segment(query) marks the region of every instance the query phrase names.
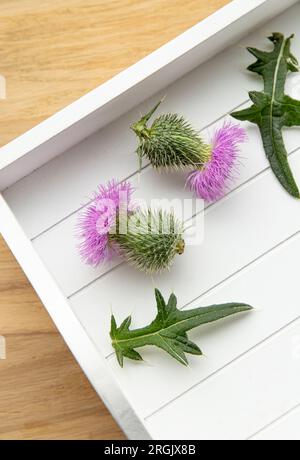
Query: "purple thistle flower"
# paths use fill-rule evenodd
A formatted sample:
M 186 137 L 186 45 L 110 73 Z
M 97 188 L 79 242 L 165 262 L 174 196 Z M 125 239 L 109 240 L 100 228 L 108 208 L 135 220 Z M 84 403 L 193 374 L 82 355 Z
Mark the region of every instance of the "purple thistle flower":
M 228 185 L 234 180 L 233 172 L 238 158 L 239 150 L 239 144 L 245 142 L 246 138 L 246 131 L 238 125 L 230 122 L 225 122 L 222 128 L 216 130 L 212 142 L 212 150 L 211 159 L 201 168 L 190 173 L 187 179 L 188 184 L 197 197 L 204 199 L 209 202 L 214 201 L 223 197 L 228 189 Z
M 111 260 L 114 256 L 119 254 L 119 247 L 109 239 L 109 233 L 111 229 L 115 228 L 117 214 L 121 206 L 128 211 L 132 211 L 133 207 L 131 200 L 133 189 L 130 183 L 124 182 L 118 184 L 116 180 L 113 180 L 105 186 L 100 186 L 98 190 L 93 197 L 93 202 L 80 214 L 77 226 L 78 230 L 78 236 L 81 241 L 79 245 L 79 252 L 84 262 L 95 267 L 103 262 Z

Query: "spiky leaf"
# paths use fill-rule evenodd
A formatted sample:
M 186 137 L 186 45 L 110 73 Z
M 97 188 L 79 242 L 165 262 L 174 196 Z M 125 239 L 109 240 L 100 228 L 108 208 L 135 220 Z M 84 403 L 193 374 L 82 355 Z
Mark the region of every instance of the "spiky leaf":
M 118 329 L 116 325 L 115 319 L 112 315 L 111 330 L 111 334 L 112 344 L 115 350 L 118 361 L 121 367 L 123 367 L 123 358 L 126 357 L 130 359 L 139 360 L 143 358 L 134 349 L 150 345 L 155 346 L 163 350 L 182 364 L 187 365 L 186 353 L 197 355 L 203 355 L 198 346 L 189 340 L 187 334 L 188 331 L 201 325 L 213 322 L 238 313 L 252 310 L 251 306 L 245 304 L 235 303 L 226 304 L 181 311 L 177 307 L 177 299 L 173 293 L 170 297 L 168 303 L 166 303 L 160 291 L 156 288 L 155 293 L 157 308 L 157 316 L 151 324 L 143 328 L 130 331 L 131 317 L 127 318 Z
M 161 102 L 161 100 L 149 113 L 144 116 L 136 123 L 131 127 L 138 137 L 139 143 L 137 153 L 140 159 L 146 157 L 155 168 L 175 168 L 179 169 L 188 168 L 198 168 L 204 165 L 211 157 L 211 146 L 207 145 L 201 138 L 198 132 L 194 130 L 188 122 L 182 117 L 176 114 L 165 114 L 160 116 L 154 120 L 153 124 L 149 128 L 148 124 L 151 117 L 157 109 Z
M 297 59 L 293 55 L 290 50 L 292 36 L 288 38 L 279 33 L 274 33 L 269 38 L 275 46 L 272 52 L 267 52 L 261 51 L 255 48 L 248 48 L 248 51 L 257 58 L 256 62 L 248 67 L 249 70 L 262 76 L 264 83 L 264 92 L 250 92 L 249 94 L 253 104 L 250 108 L 233 113 L 232 116 L 237 119 L 243 121 L 249 121 L 258 125 L 260 130 L 266 154 L 273 171 L 284 188 L 294 197 L 300 198 L 299 191 L 288 162 L 286 149 L 284 143 L 282 132 L 283 127 L 300 126 L 300 102 L 291 98 L 284 93 L 287 76 L 288 72 L 298 72 L 299 70 Z

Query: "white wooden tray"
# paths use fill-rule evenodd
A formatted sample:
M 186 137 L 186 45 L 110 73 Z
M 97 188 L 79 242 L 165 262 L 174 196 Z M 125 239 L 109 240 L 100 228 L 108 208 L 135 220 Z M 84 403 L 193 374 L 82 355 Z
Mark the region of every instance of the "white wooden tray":
M 168 94 L 161 111 L 175 111 L 184 115 L 207 134 L 233 110 L 247 104 L 248 90 L 261 89 L 261 81 L 245 70 L 252 59 L 245 49 L 246 45 L 267 47 L 265 37 L 272 32 L 296 33 L 292 50 L 300 57 L 299 2 L 294 0 L 236 0 L 148 57 L 1 149 L 0 156 L 0 230 L 84 371 L 130 439 L 300 439 L 300 307 L 299 302 L 300 202 L 291 198 L 284 192 L 271 172 L 265 156 L 258 131 L 254 126 L 246 125 L 250 141 L 243 148 L 243 164 L 240 178 L 228 196 L 205 210 L 205 237 L 202 245 L 187 248 L 185 255 L 178 259 L 170 273 L 151 279 L 117 260 L 109 267 L 95 270 L 82 264 L 77 254 L 74 227 L 78 211 L 88 202 L 88 196 L 98 185 L 114 177 L 136 179 L 137 161 L 135 154 L 136 141 L 128 126 L 162 96 Z M 198 330 L 191 335 L 205 352 L 206 358 L 191 357 L 187 369 L 157 350 L 143 350 L 147 364 L 126 361 L 124 369 L 119 368 L 109 340 L 109 322 L 112 308 L 118 321 L 133 311 L 134 326 L 144 326 L 155 314 L 153 283 L 167 296 L 174 288 L 181 306 L 190 307 L 230 301 L 245 301 L 256 307 L 256 312 Z M 148 167 L 143 171 L 138 194 L 145 197 L 169 197 L 184 198 L 191 195 L 182 188 L 183 182 L 175 175 L 164 176 L 164 181 Z M 291 128 L 285 135 L 291 163 L 296 179 L 300 183 L 300 132 Z M 296 91 L 299 76 L 289 79 L 290 90 Z

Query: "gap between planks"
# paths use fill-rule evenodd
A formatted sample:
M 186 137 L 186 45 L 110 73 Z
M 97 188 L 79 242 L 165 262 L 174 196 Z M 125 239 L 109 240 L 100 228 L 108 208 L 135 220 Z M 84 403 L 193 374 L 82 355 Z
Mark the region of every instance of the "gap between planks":
M 284 420 L 294 413 L 295 412 L 300 408 L 300 403 L 298 404 L 289 410 L 282 414 L 282 415 L 266 425 L 249 437 L 247 438 L 248 442 L 250 440 L 254 440 L 254 438 L 258 435 L 262 433 L 268 429 L 272 427 L 279 422 Z
M 296 240 L 300 235 L 300 230 L 299 230 L 293 234 L 265 252 L 248 263 L 225 278 L 202 293 L 198 296 L 186 303 L 179 309 L 183 310 L 195 302 L 200 301 L 203 297 L 217 289 L 224 284 L 224 285 L 235 278 L 242 273 L 252 266 L 258 264 L 262 260 L 278 249 L 287 244 L 291 242 L 295 239 Z M 110 359 L 115 356 L 115 352 L 111 352 L 111 353 L 105 356 L 106 360 Z
M 257 178 L 264 175 L 270 171 L 271 167 L 267 167 L 261 171 L 250 178 L 235 188 L 228 192 L 226 196 L 214 203 L 208 205 L 202 210 L 197 214 L 197 213 L 190 217 L 185 223 L 187 223 L 206 211 L 212 209 L 220 204 L 220 202 L 237 193 L 247 187 L 250 183 L 254 182 Z M 86 289 L 90 287 L 97 282 L 111 273 L 118 269 L 127 262 L 123 261 L 118 264 L 100 275 L 69 295 L 66 299 L 70 300 L 80 294 Z M 300 151 L 300 147 L 298 147 L 292 151 L 288 155 L 289 158 L 296 154 Z M 270 252 L 278 246 L 276 245 L 269 250 Z M 278 244 L 283 244 L 286 240 L 282 242 Z M 264 256 L 264 252 L 260 257 Z M 220 282 L 221 283 L 227 279 Z M 290 237 L 286 238 L 289 239 Z
M 255 350 L 275 338 L 286 329 L 296 324 L 300 319 L 300 315 L 286 324 L 251 347 L 231 360 L 227 363 L 203 379 L 197 382 L 173 398 L 162 405 L 154 411 L 144 417 L 145 422 L 153 416 L 195 388 L 200 386 L 212 378 L 242 359 Z M 275 250 L 298 238 L 300 234 L 300 230 L 298 231 L 275 246 L 234 273 L 228 276 L 227 278 L 206 291 L 199 296 L 185 304 L 181 309 L 182 310 L 212 291 L 240 274 L 251 266 L 256 264 Z M 285 413 L 280 417 L 264 427 L 249 438 L 250 439 L 278 421 L 288 413 Z M 115 358 L 115 353 L 113 352 L 106 356 L 107 360 Z M 297 406 L 289 412 L 299 407 Z
M 198 382 L 194 384 L 181 393 L 164 404 L 148 415 L 144 417 L 145 422 L 153 416 L 160 412 L 164 409 L 169 406 L 177 400 L 197 387 L 202 385 L 234 364 L 239 362 L 245 357 L 251 353 L 255 350 L 266 344 L 275 338 L 279 335 L 285 330 L 295 325 L 299 322 L 300 324 L 300 315 L 293 320 L 273 333 L 244 352 L 220 368 L 215 371 L 211 374 Z M 270 425 L 276 422 L 278 418 L 270 423 Z M 259 433 L 255 433 L 253 436 Z
M 229 367 L 243 358 L 253 351 L 274 338 L 287 328 L 295 324 L 300 320 L 300 316 L 285 325 L 232 360 L 206 377 L 193 385 L 155 410 L 151 413 L 144 417 L 145 422 L 153 416 L 161 411 L 183 396 L 225 370 Z M 231 274 L 223 280 L 205 291 L 195 298 L 186 303 L 181 309 L 182 310 L 186 308 L 193 303 L 235 277 L 273 252 L 273 251 L 299 236 L 300 230 L 295 233 L 256 258 L 243 267 Z M 43 235 L 83 209 L 94 201 L 91 199 L 86 203 L 35 236 L 30 239 L 33 242 Z M 121 263 L 101 275 L 67 297 L 69 300 L 89 287 L 124 264 L 126 262 Z M 250 440 L 260 433 L 264 431 L 299 408 L 300 404 L 294 407 L 256 432 L 248 438 Z M 228 193 L 225 198 L 242 189 L 258 177 L 266 173 L 271 167 L 267 167 Z M 219 121 L 223 119 L 235 110 L 246 104 L 250 100 L 246 100 L 228 112 L 202 128 L 200 132 L 208 129 Z M 133 178 L 141 171 L 136 171 L 122 180 L 128 180 Z M 219 201 L 206 206 L 205 210 L 213 207 L 219 204 Z M 114 357 L 116 353 L 112 353 L 106 356 L 107 361 Z M 291 156 L 299 151 L 300 146 L 288 154 Z M 149 163 L 142 167 L 142 172 L 150 167 Z M 193 220 L 196 216 L 196 214 L 187 220 L 187 222 Z M 203 209 L 199 214 L 204 213 Z M 30 175 L 37 171 L 35 170 Z
M 31 242 L 33 242 L 57 226 L 76 214 L 81 211 L 92 203 L 95 199 L 91 199 L 73 211 L 65 216 L 54 224 L 43 230 L 36 235 L 31 238 Z M 218 122 L 222 120 L 229 115 L 234 111 L 240 108 L 250 101 L 250 99 L 246 100 L 233 108 L 229 111 L 208 124 L 199 130 L 200 133 L 208 129 Z M 142 167 L 141 170 L 137 170 L 123 179 L 121 182 L 126 181 L 132 179 L 137 176 L 140 172 L 148 169 L 151 163 L 148 163 Z M 38 168 L 27 176 L 27 177 L 34 173 L 38 170 L 44 167 L 46 165 L 42 165 L 42 166 Z M 24 177 L 15 183 L 16 184 L 24 179 Z

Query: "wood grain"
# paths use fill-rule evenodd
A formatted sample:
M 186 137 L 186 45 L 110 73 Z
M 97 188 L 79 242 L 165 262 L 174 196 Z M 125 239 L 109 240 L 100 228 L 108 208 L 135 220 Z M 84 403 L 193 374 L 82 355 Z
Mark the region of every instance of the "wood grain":
M 109 0 L 1 0 L 0 17 L 0 74 L 5 76 L 7 84 L 7 100 L 0 100 L 0 145 L 3 145 L 149 53 L 230 1 L 227 0 Z M 124 439 L 124 436 L 90 385 L 72 356 L 5 243 L 0 238 L 0 334 L 7 338 L 7 359 L 0 361 L 0 439 Z

